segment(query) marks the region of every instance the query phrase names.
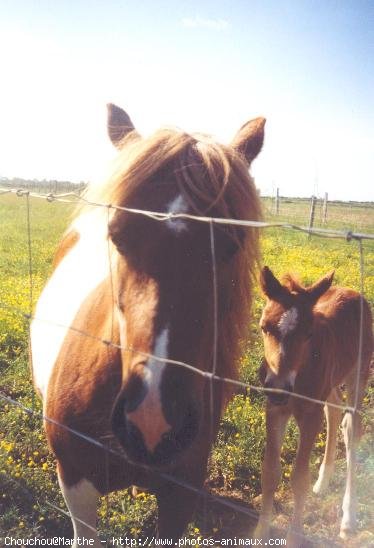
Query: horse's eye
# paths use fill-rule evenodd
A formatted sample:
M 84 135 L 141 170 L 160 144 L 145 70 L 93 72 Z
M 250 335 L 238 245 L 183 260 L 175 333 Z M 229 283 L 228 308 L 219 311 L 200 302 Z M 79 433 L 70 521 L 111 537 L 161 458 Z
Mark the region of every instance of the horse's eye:
M 260 327 L 263 333 L 266 334 L 269 332 L 266 326 L 265 325 L 261 325 Z

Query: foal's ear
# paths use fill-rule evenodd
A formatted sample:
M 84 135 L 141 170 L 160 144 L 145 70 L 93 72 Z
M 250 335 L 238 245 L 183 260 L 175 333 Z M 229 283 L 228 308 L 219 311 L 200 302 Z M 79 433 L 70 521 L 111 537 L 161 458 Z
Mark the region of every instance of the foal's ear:
M 306 289 L 306 293 L 313 303 L 315 303 L 330 287 L 332 283 L 334 276 L 335 272 L 334 270 L 316 282 L 311 286 Z
M 267 266 L 264 266 L 261 272 L 260 279 L 260 283 L 264 294 L 270 299 L 275 300 L 279 300 L 280 296 L 284 295 L 285 289 Z
M 109 136 L 111 141 L 117 148 L 121 149 L 121 142 L 126 135 L 135 130 L 135 128 L 130 118 L 126 112 L 119 107 L 111 103 L 107 104 L 107 128 Z
M 232 141 L 231 145 L 244 156 L 249 164 L 254 160 L 261 150 L 264 139 L 264 128 L 266 120 L 265 118 L 259 117 L 248 122 L 242 126 Z

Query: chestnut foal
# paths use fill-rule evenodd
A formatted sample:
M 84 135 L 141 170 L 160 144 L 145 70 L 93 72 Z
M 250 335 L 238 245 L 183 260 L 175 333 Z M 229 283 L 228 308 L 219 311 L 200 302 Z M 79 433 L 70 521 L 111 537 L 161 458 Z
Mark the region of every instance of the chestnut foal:
M 359 293 L 347 288 L 331 287 L 334 273 L 327 275 L 309 287 L 304 287 L 288 274 L 281 284 L 268 267 L 264 267 L 261 276 L 261 286 L 267 300 L 260 322 L 264 344 L 264 359 L 260 375 L 265 388 L 278 390 L 267 394 L 266 418 L 267 438 L 262 473 L 262 508 L 255 534 L 256 538 L 268 538 L 274 495 L 281 475 L 280 454 L 286 425 L 292 414 L 295 418 L 300 434 L 297 455 L 291 479 L 294 502 L 294 511 L 287 546 L 301 546 L 302 516 L 309 485 L 309 459 L 315 440 L 323 425 L 323 412 L 320 404 L 295 397 L 289 397 L 292 392 L 334 404 L 341 403 L 340 385 L 345 384 L 347 391 L 347 406 L 357 408 L 357 413 L 347 412 L 343 416 L 342 426 L 347 458 L 347 479 L 342 509 L 343 513 L 340 529 L 341 539 L 354 531 L 356 523 L 355 454 L 361 428 L 360 409 L 367 380 L 373 348 L 372 317 L 368 303 Z M 327 440 L 324 458 L 313 490 L 317 495 L 326 490 L 333 472 L 338 428 L 342 413 L 341 408 L 325 405 L 325 413 L 327 424 Z M 358 359 L 359 351 L 361 307 L 363 312 L 362 323 L 362 348 L 361 365 Z

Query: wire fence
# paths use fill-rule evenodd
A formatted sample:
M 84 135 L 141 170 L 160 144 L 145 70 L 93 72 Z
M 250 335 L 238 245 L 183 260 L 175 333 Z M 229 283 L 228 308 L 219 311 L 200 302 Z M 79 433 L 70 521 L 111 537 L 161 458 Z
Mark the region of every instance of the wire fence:
M 308 223 L 309 229 L 315 225 L 335 227 L 354 225 L 359 229 L 363 228 L 369 223 L 373 216 L 374 202 L 345 202 L 329 200 L 326 192 L 323 198 L 313 195 L 308 198 L 300 198 L 285 196 L 279 194 L 279 188 L 277 188 L 277 193 L 274 197 L 266 195 L 261 196 L 262 204 L 267 218 L 274 220 L 292 222 L 296 224 Z
M 26 200 L 26 219 L 28 254 L 29 306 L 27 311 L 0 301 L 0 307 L 24 318 L 28 323 L 30 328 L 31 321 L 41 322 L 70 330 L 82 336 L 91 338 L 104 345 L 160 362 L 177 367 L 181 367 L 207 379 L 210 384 L 211 419 L 213 419 L 214 386 L 216 382 L 225 383 L 244 389 L 264 393 L 286 394 L 291 397 L 325 406 L 329 406 L 353 413 L 361 412 L 358 406 L 358 386 L 362 365 L 362 336 L 364 301 L 364 240 L 374 240 L 374 234 L 323 228 L 313 228 L 280 222 L 265 222 L 207 217 L 181 213 L 164 213 L 123 207 L 111 204 L 97 203 L 89 200 L 78 192 L 67 192 L 58 194 L 34 192 L 28 189 L 0 188 L 0 194 L 14 194 Z M 112 340 L 102 339 L 70 325 L 61 325 L 44 318 L 36 317 L 33 313 L 33 300 L 34 294 L 32 242 L 32 233 L 30 217 L 30 197 L 46 200 L 48 202 L 75 203 L 83 203 L 88 206 L 107 208 L 109 221 L 109 211 L 116 209 L 143 216 L 162 222 L 174 219 L 184 219 L 209 224 L 210 238 L 210 248 L 212 268 L 213 304 L 213 358 L 211 371 L 203 371 L 191 364 L 142 352 L 138 349 L 118 344 Z M 218 302 L 217 269 L 215 251 L 214 226 L 223 224 L 261 229 L 272 228 L 297 231 L 316 236 L 357 242 L 359 254 L 359 268 L 361 296 L 360 303 L 360 335 L 358 343 L 356 395 L 353 406 L 328 402 L 285 390 L 265 387 L 217 375 L 218 319 Z M 0 400 L 21 409 L 29 415 L 44 421 L 53 423 L 91 444 L 130 463 L 129 459 L 123 452 L 113 448 L 99 440 L 61 424 L 36 410 L 33 396 L 31 408 L 4 393 L 0 392 Z M 251 509 L 216 496 L 208 491 L 199 489 L 163 472 L 156 472 L 164 479 L 199 494 L 204 498 L 229 507 L 236 512 L 244 514 L 254 521 L 258 514 Z M 310 538 L 314 543 L 326 545 L 326 539 Z M 69 514 L 49 501 L 48 505 L 67 515 Z M 147 466 L 132 463 L 145 469 L 155 471 Z M 108 246 L 109 265 L 111 265 L 110 251 Z M 112 271 L 110 272 L 112 288 L 113 293 Z

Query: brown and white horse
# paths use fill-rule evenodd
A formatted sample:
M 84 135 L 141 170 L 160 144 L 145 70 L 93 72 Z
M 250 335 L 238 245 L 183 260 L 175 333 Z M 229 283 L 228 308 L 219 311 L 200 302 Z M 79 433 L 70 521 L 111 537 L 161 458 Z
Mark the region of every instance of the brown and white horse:
M 290 275 L 286 276 L 282 285 L 268 267 L 263 268 L 261 278 L 261 286 L 267 300 L 260 322 L 264 344 L 264 359 L 260 375 L 265 388 L 297 393 L 311 398 L 341 405 L 340 386 L 344 383 L 347 389 L 347 406 L 360 409 L 368 377 L 373 348 L 372 319 L 370 308 L 366 300 L 353 290 L 336 286 L 332 288 L 333 272 L 306 288 Z M 323 418 L 322 405 L 274 391 L 268 393 L 266 412 L 267 439 L 262 472 L 262 508 L 255 536 L 259 538 L 267 538 L 272 513 L 273 499 L 280 477 L 280 452 L 286 426 L 291 414 L 295 417 L 300 433 L 299 444 L 291 481 L 294 498 L 294 509 L 288 545 L 299 546 L 301 542 L 302 515 L 309 485 L 309 460 L 316 436 L 322 428 Z M 359 413 L 346 412 L 342 422 L 347 459 L 347 478 L 340 535 L 343 539 L 354 530 L 356 522 L 355 467 L 355 449 L 361 430 Z M 327 440 L 324 458 L 313 491 L 319 495 L 326 490 L 333 472 L 338 428 L 342 413 L 341 409 L 326 405 L 325 412 L 327 423 Z M 358 360 L 359 351 L 361 307 L 363 313 L 362 334 L 362 356 L 360 370 Z
M 183 483 L 199 489 L 205 479 L 208 455 L 228 393 L 222 383 L 215 383 L 211 402 L 211 382 L 202 375 L 167 360 L 189 363 L 202 372 L 211 371 L 213 366 L 214 316 L 213 256 L 210 245 L 210 224 L 181 217 L 160 221 L 145 215 L 118 208 L 88 207 L 81 211 L 66 233 L 56 253 L 53 272 L 38 302 L 32 327 L 32 354 L 35 385 L 43 397 L 45 414 L 51 421 L 45 423 L 49 444 L 57 459 L 59 484 L 72 517 L 75 537 L 93 538 L 96 546 L 101 546 L 96 531 L 96 507 L 99 496 L 134 484 L 151 490 L 158 498 L 158 533 L 161 538 L 178 539 L 191 518 L 196 500 L 196 493 L 183 487 Z M 147 139 L 140 138 L 127 114 L 115 105 L 109 105 L 108 132 L 119 153 L 117 167 L 111 179 L 99 189 L 87 194 L 88 199 L 132 209 L 174 214 L 208 215 L 213 217 L 260 220 L 259 198 L 247 168 L 262 148 L 265 120 L 261 118 L 250 121 L 241 128 L 230 146 L 224 146 L 203 135 L 193 135 L 169 129 L 159 131 Z M 253 277 L 258 257 L 258 235 L 256 230 L 229 225 L 214 225 L 215 256 L 218 304 L 217 374 L 235 379 L 241 341 L 247 337 Z M 108 452 L 75 434 L 73 430 L 107 444 L 127 458 Z

